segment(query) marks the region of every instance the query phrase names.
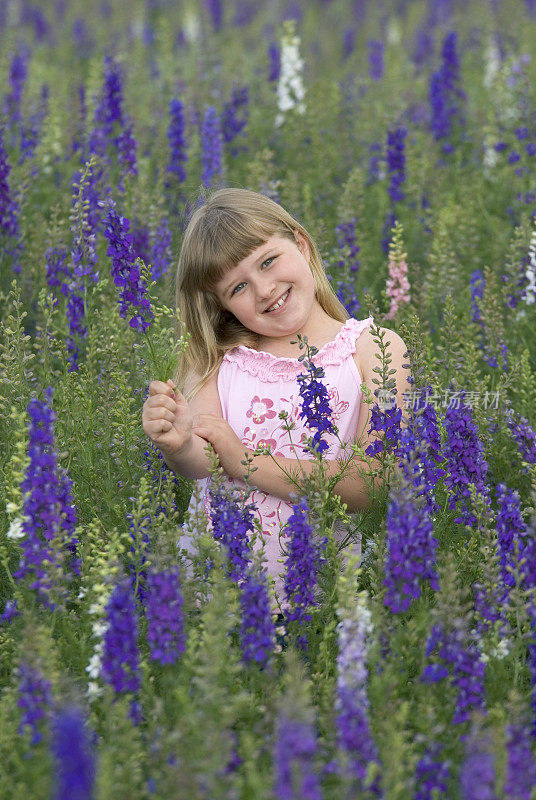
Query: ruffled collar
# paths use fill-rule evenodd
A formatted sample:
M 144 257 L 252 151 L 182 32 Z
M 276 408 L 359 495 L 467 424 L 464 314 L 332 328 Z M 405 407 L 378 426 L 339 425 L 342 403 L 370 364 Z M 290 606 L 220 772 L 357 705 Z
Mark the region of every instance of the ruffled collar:
M 235 363 L 248 373 L 269 381 L 275 381 L 281 378 L 294 378 L 303 371 L 303 363 L 296 358 L 290 357 L 279 357 L 267 352 L 253 349 L 243 345 L 239 345 L 226 353 L 222 362 Z M 313 358 L 313 362 L 318 366 L 324 366 L 338 364 L 354 353 L 356 349 L 356 341 L 363 331 L 367 329 L 373 321 L 373 316 L 363 320 L 348 319 L 343 325 L 337 335 L 323 346 Z

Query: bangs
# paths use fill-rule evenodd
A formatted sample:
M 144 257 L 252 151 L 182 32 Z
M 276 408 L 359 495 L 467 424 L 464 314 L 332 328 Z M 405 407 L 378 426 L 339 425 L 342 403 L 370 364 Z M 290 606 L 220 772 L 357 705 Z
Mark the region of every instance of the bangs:
M 182 275 L 181 288 L 187 291 L 191 289 L 213 290 L 214 286 L 226 273 L 263 244 L 272 236 L 279 235 L 294 239 L 293 227 L 288 227 L 276 216 L 267 215 L 264 211 L 262 216 L 241 210 L 208 205 L 208 207 L 200 207 L 193 216 L 199 215 L 198 220 L 192 220 L 184 241 L 181 254 L 187 254 L 179 268 Z M 189 286 L 191 279 L 195 280 L 195 286 Z M 202 220 L 202 224 L 196 224 Z

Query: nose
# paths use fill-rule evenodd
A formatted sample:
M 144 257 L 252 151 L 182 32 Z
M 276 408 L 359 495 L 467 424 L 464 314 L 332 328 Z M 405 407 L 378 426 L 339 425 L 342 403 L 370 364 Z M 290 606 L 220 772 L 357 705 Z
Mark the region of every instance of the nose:
M 276 288 L 275 280 L 269 275 L 261 274 L 255 277 L 255 291 L 258 301 L 264 301 L 269 299 L 275 294 Z

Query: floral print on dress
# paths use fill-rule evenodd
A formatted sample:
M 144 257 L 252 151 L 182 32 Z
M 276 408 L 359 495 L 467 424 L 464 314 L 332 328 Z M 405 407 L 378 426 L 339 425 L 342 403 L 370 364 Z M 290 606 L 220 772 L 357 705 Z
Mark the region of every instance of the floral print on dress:
M 257 395 L 252 398 L 250 407 L 246 413 L 246 417 L 251 419 L 256 424 L 262 424 L 268 419 L 272 419 L 276 416 L 276 412 L 271 408 L 274 404 L 272 399 L 266 398 L 261 398 Z
M 328 388 L 328 393 L 330 405 L 332 412 L 332 418 L 335 423 L 346 412 L 349 407 L 349 401 L 340 400 L 337 388 Z

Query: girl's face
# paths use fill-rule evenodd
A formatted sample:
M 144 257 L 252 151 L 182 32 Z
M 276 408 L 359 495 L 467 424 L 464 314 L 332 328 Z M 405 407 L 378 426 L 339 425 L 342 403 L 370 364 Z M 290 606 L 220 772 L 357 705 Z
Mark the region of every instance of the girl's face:
M 303 331 L 316 305 L 314 281 L 309 265 L 309 247 L 306 238 L 297 231 L 297 241 L 274 235 L 226 273 L 215 286 L 216 294 L 222 306 L 229 311 L 248 329 L 267 339 L 279 339 Z

